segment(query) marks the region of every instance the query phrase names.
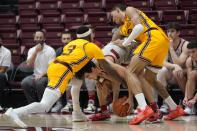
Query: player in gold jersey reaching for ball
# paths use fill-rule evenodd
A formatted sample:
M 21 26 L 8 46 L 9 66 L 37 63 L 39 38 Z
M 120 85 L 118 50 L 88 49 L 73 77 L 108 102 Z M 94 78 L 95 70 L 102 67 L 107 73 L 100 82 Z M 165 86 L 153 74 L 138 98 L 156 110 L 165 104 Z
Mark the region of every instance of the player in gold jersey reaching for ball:
M 104 58 L 104 54 L 102 53 L 101 49 L 91 42 L 92 40 L 91 30 L 87 27 L 83 26 L 77 30 L 77 37 L 78 39 L 72 41 L 65 46 L 61 55 L 53 60 L 50 64 L 47 73 L 49 80 L 48 84 L 43 96 L 42 100 L 39 102 L 35 102 L 23 107 L 14 109 L 10 108 L 9 108 L 3 116 L 7 119 L 8 119 L 14 123 L 18 126 L 24 128 L 28 127 L 27 126 L 23 121 L 21 121 L 19 117 L 23 115 L 26 115 L 31 113 L 35 113 L 48 112 L 53 105 L 60 97 L 65 91 L 68 83 L 71 78 L 92 59 L 96 59 L 101 67 L 102 68 L 115 80 L 120 82 L 121 83 L 126 87 L 126 83 L 124 79 L 118 75 L 118 74 L 108 63 Z M 83 113 L 79 110 L 77 110 L 71 115 L 75 115 L 82 118 L 81 121 L 87 120 Z
M 145 100 L 142 87 L 148 82 L 153 86 L 158 93 L 166 102 L 170 107 L 170 113 L 163 119 L 170 120 L 183 115 L 184 113 L 183 109 L 179 106 L 177 106 L 169 95 L 167 91 L 156 79 L 157 69 L 162 67 L 164 59 L 167 55 L 169 47 L 169 39 L 160 27 L 159 27 L 149 18 L 141 11 L 135 8 L 131 7 L 127 7 L 123 5 L 116 5 L 111 12 L 113 20 L 116 24 L 120 25 L 118 30 L 112 39 L 112 40 L 116 40 L 115 43 L 123 48 L 127 47 L 134 39 L 141 42 L 134 52 L 134 56 L 132 58 L 129 66 L 126 72 L 126 78 L 128 87 L 133 93 L 138 103 L 138 113 L 136 117 L 128 123 L 132 125 L 141 123 L 144 120 L 148 118 L 153 115 L 153 111 L 147 104 Z M 122 36 L 127 36 L 128 38 L 125 42 L 118 40 Z

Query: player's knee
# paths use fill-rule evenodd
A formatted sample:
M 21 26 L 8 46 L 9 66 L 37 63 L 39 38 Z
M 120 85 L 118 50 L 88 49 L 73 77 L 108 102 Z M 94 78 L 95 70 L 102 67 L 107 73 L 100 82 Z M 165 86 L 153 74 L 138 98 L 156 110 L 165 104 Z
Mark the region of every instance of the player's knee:
M 49 112 L 50 108 L 51 109 L 50 105 L 48 105 L 45 103 L 40 103 L 41 110 L 44 112 Z

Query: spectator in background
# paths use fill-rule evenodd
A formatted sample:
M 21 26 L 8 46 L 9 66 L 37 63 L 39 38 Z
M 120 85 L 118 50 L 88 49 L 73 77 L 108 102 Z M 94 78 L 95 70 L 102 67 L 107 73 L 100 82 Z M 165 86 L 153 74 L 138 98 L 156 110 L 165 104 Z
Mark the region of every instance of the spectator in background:
M 60 110 L 63 112 L 67 112 L 72 111 L 72 102 L 71 89 L 71 85 L 69 84 L 65 93 L 67 94 L 67 103 L 65 107 L 61 110 L 62 106 L 63 106 L 62 103 L 62 97 L 59 99 L 51 110 L 51 112 L 59 112 Z M 63 49 L 70 41 L 71 43 L 72 37 L 72 36 L 71 32 L 67 31 L 65 31 L 61 33 L 61 38 L 62 46 L 57 49 L 56 52 L 56 57 L 60 56 L 63 51 Z
M 6 72 L 9 67 L 10 67 L 11 63 L 11 54 L 10 50 L 4 47 L 3 44 L 3 37 L 1 33 L 0 36 L 0 111 L 1 111 L 4 109 L 1 107 L 3 103 L 3 97 L 4 93 L 3 93 L 6 86 L 8 80 Z
M 27 99 L 28 103 L 36 102 L 41 100 L 43 94 L 48 82 L 48 79 L 46 75 L 46 72 L 50 62 L 55 58 L 55 50 L 51 47 L 45 43 L 45 32 L 41 30 L 39 30 L 35 32 L 34 37 L 35 46 L 29 49 L 28 53 L 27 60 L 26 59 L 27 66 L 32 66 L 34 67 L 34 71 L 33 75 L 31 75 L 23 79 L 21 83 L 21 86 Z
M 180 37 L 181 26 L 177 23 L 173 22 L 172 23 L 168 23 L 167 28 L 167 34 L 170 39 L 170 43 L 169 44 L 170 46 L 168 56 L 165 60 L 163 66 L 163 68 L 159 71 L 158 75 L 158 79 L 166 88 L 167 86 L 167 84 L 178 84 L 184 94 L 185 90 L 186 79 L 184 75 L 185 63 L 188 56 L 188 51 L 187 47 L 188 41 L 187 41 Z M 161 112 L 164 113 L 168 113 L 168 107 L 166 103 L 163 103 L 163 104 L 160 109 Z
M 194 106 L 197 101 L 197 93 L 195 94 L 196 85 L 197 79 L 197 40 L 194 40 L 190 42 L 187 46 L 187 47 L 189 51 L 189 57 L 186 62 L 187 70 L 187 80 L 185 92 L 185 96 L 183 102 L 183 103 L 186 107 L 184 111 L 185 111 L 185 113 L 189 115 L 197 113 L 196 112 L 195 106 Z

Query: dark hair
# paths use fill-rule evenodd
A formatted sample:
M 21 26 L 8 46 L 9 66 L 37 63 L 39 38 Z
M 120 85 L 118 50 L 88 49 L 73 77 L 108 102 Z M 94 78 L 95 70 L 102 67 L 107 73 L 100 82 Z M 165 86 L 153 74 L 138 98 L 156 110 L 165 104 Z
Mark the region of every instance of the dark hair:
M 46 36 L 46 32 L 43 30 L 36 30 L 35 33 L 38 32 L 39 32 L 43 33 L 44 37 Z
M 0 39 L 4 40 L 2 39 L 4 39 L 2 34 L 0 32 Z
M 193 40 L 190 42 L 189 43 L 187 46 L 188 49 L 197 48 L 197 40 Z
M 176 31 L 180 31 L 181 30 L 181 26 L 177 23 L 175 22 L 171 22 L 167 24 L 166 28 L 167 30 L 170 29 L 175 29 Z
M 85 24 L 83 25 L 91 29 L 93 33 L 94 31 L 95 33 L 95 31 L 94 27 L 90 24 Z
M 84 78 L 84 74 L 87 73 L 91 73 L 92 71 L 92 67 L 96 67 L 95 63 L 90 60 L 86 65 L 77 72 L 76 72 L 75 76 L 77 77 L 75 78 L 82 79 Z
M 82 34 L 88 31 L 90 29 L 86 26 L 85 25 L 81 26 L 77 29 L 76 34 Z M 91 39 L 91 35 L 88 35 L 88 36 L 80 38 L 80 39 L 84 39 L 90 41 Z
M 125 11 L 127 7 L 127 6 L 122 4 L 118 4 L 114 6 L 112 10 L 113 11 L 117 9 L 115 8 L 119 8 L 121 11 Z
M 63 31 L 61 34 L 61 38 L 63 34 L 69 34 L 71 37 L 72 39 L 72 33 L 69 31 Z

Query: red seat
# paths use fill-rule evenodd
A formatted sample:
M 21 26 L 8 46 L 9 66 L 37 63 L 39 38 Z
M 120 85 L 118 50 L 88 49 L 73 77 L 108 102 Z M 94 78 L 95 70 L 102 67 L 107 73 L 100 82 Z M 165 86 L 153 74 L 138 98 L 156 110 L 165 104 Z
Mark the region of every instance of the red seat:
M 111 41 L 112 35 L 112 28 L 114 27 L 110 26 L 96 26 L 95 29 L 95 35 L 96 33 L 95 39 L 98 40 L 105 45 L 110 41 Z
M 197 26 L 197 9 L 192 9 L 191 14 L 191 20 L 192 24 L 196 24 Z
M 107 23 L 107 14 L 104 12 L 89 12 L 88 15 L 87 21 L 86 22 L 95 26 L 102 25 L 106 25 Z
M 164 10 L 163 15 L 164 21 L 167 25 L 168 22 L 177 22 L 181 24 L 185 24 L 188 23 L 188 19 L 189 13 L 187 10 Z
M 187 9 L 185 10 L 197 9 L 197 1 L 195 0 L 178 0 L 182 10 L 183 8 L 184 10 Z
M 155 3 L 155 8 L 158 10 L 173 10 L 178 9 L 178 3 L 174 1 L 177 1 L 175 0 L 162 0 L 164 1 L 160 0 L 155 0 L 154 5 Z
M 182 28 L 181 33 L 181 37 L 182 37 L 189 41 L 195 39 L 196 39 L 197 36 L 196 35 L 197 31 L 195 30 L 197 29 L 195 24 L 185 24 L 181 25 Z
M 80 7 L 84 10 L 82 11 L 89 12 L 99 12 L 106 9 L 106 5 L 105 2 L 104 2 L 101 0 L 81 0 L 81 6 L 83 7 Z
M 16 22 L 16 18 L 14 14 L 0 14 L 0 25 L 14 25 Z
M 45 0 L 47 1 L 36 2 L 36 10 L 41 14 L 50 14 L 59 13 L 57 9 L 58 5 L 57 7 L 57 1 L 49 1 Z
M 61 2 L 57 3 L 61 5 L 61 7 L 58 6 L 59 9 L 63 11 L 61 12 L 65 12 L 63 13 L 68 12 L 80 12 L 82 8 L 82 6 L 79 0 L 62 0 L 62 4 Z
M 85 15 L 83 13 L 77 12 L 68 12 L 64 15 L 65 17 L 65 27 L 67 28 L 71 26 L 81 25 L 81 24 L 85 23 L 84 19 Z
M 143 11 L 149 18 L 157 24 L 161 24 L 162 20 L 162 12 L 160 11 Z
M 143 11 L 146 10 L 151 10 L 152 7 L 153 9 L 153 4 L 152 0 L 127 0 L 127 6 L 131 6 L 141 10 Z

